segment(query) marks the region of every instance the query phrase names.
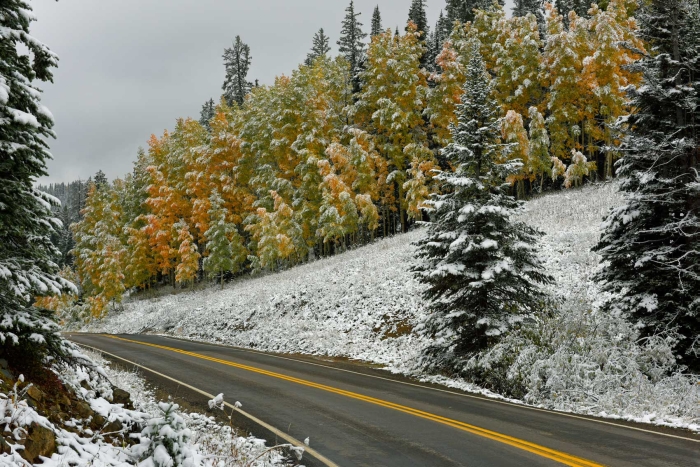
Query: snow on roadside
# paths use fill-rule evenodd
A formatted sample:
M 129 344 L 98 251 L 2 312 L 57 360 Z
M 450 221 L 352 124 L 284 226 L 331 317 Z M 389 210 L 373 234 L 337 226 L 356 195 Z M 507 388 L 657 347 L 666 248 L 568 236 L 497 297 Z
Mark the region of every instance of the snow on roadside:
M 216 467 L 241 466 L 260 467 L 270 467 L 283 464 L 284 458 L 277 449 L 263 454 L 268 448 L 266 441 L 255 437 L 238 435 L 232 427 L 218 422 L 213 417 L 195 412 L 187 412 L 175 409 L 190 432 L 188 441 L 201 460 L 201 465 Z M 136 371 L 130 371 L 112 367 L 109 361 L 103 358 L 99 353 L 85 350 L 84 353 L 93 361 L 102 367 L 108 379 L 113 385 L 130 393 L 132 402 L 137 410 L 146 414 L 151 419 L 163 417 L 163 403 L 157 400 L 154 392 L 146 383 L 145 379 Z
M 173 465 L 168 449 L 172 449 L 172 444 L 164 443 L 162 438 L 179 439 L 179 452 L 185 452 L 188 461 L 177 464 L 195 467 L 271 467 L 285 464 L 285 458 L 280 450 L 267 448 L 265 440 L 237 435 L 233 428 L 202 414 L 179 411 L 176 404 L 157 401 L 152 390 L 147 387 L 143 378 L 134 372 L 113 368 L 97 353 L 72 349 L 73 355 L 83 363 L 72 366 L 64 365 L 57 367 L 57 373 L 63 384 L 72 389 L 95 413 L 86 420 L 77 415 L 57 425 L 38 413 L 27 398 L 31 387 L 21 375 L 8 394 L 0 393 L 0 427 L 3 431 L 4 452 L 0 453 L 0 466 L 28 467 L 32 465 L 20 456 L 26 436 L 38 425 L 56 439 L 56 452 L 49 458 L 42 456 L 40 466 L 55 467 L 125 467 L 137 465 L 141 467 Z M 126 436 L 143 428 L 157 426 L 159 431 L 148 439 L 146 428 L 138 436 L 139 443 L 134 446 L 122 445 L 121 438 L 110 443 L 109 438 L 120 433 Z M 114 386 L 130 393 L 135 410 L 126 409 L 123 404 L 112 402 Z M 102 416 L 105 424 L 101 429 L 90 429 L 92 417 Z M 289 447 L 298 459 L 303 451 L 303 447 Z M 157 448 L 154 453 L 140 448 L 150 445 Z M 120 430 L 115 432 L 115 422 L 119 422 Z M 162 417 L 166 410 L 170 411 L 169 417 Z
M 146 300 L 127 301 L 123 312 L 115 312 L 103 320 L 86 325 L 84 331 L 122 333 L 150 332 L 275 352 L 345 357 L 386 366 L 388 370 L 459 389 L 499 398 L 504 397 L 459 379 L 416 374 L 413 365 L 426 341 L 410 332 L 426 312 L 420 296 L 421 287 L 409 271 L 414 249 L 411 244 L 423 234 L 420 229 L 407 234 L 379 241 L 372 245 L 275 274 L 236 281 L 221 291 L 216 288 Z M 548 272 L 557 280 L 548 290 L 561 301 L 559 313 L 539 330 L 552 341 L 539 347 L 529 342 L 510 342 L 503 350 L 518 354 L 510 373 L 516 373 L 528 391 L 522 400 L 507 400 L 563 411 L 677 427 L 700 431 L 700 386 L 694 378 L 677 373 L 667 376 L 673 367 L 663 342 L 638 343 L 632 328 L 623 320 L 596 311 L 601 296 L 591 278 L 599 262 L 599 256 L 590 250 L 598 240 L 601 221 L 609 209 L 623 202 L 614 182 L 540 196 L 526 203 L 521 219 L 545 232 L 539 250 Z M 657 372 L 653 379 L 646 375 Z

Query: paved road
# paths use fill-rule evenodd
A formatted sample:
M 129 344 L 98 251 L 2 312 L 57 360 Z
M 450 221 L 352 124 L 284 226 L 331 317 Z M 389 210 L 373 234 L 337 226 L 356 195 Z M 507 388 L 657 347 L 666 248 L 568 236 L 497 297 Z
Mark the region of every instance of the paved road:
M 307 465 L 373 466 L 555 466 L 700 466 L 700 438 L 682 431 L 648 432 L 646 426 L 628 427 L 508 404 L 455 392 L 418 385 L 389 376 L 383 372 L 347 365 L 321 364 L 239 349 L 154 336 L 112 336 L 89 334 L 70 334 L 68 338 L 138 364 L 210 394 L 224 393 L 228 401 L 241 400 L 247 413 L 277 429 L 275 436 L 291 436 L 298 440 L 310 437 L 313 452 L 305 455 Z

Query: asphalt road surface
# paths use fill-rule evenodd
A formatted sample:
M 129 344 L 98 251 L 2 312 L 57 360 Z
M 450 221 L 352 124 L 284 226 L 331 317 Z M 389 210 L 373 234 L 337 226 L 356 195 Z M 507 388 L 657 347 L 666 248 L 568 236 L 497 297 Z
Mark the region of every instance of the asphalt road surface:
M 700 466 L 700 437 L 681 430 L 659 429 L 644 425 L 628 425 L 529 408 L 420 384 L 381 371 L 348 364 L 285 357 L 247 350 L 149 335 L 127 335 L 115 336 L 75 333 L 67 336 L 77 343 L 87 345 L 144 368 L 144 377 L 165 380 L 192 391 L 205 402 L 207 394 L 224 393 L 227 402 L 242 401 L 245 416 L 253 424 L 260 424 L 279 441 L 310 439 L 310 447 L 304 456 L 306 466 L 518 466 Z

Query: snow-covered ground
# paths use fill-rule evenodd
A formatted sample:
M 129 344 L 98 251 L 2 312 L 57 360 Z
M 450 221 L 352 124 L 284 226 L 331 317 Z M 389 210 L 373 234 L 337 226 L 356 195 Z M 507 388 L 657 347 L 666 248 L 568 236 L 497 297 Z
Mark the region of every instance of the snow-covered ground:
M 424 311 L 419 286 L 407 269 L 413 250 L 411 243 L 422 235 L 421 230 L 381 241 L 372 245 L 275 274 L 240 280 L 219 291 L 218 287 L 192 293 L 181 293 L 148 300 L 134 300 L 124 303 L 124 312 L 111 314 L 106 320 L 91 323 L 84 330 L 98 332 L 123 333 L 153 332 L 278 352 L 339 356 L 387 365 L 396 365 L 412 360 L 422 344 L 410 331 Z
M 177 405 L 168 401 L 157 401 L 153 392 L 136 372 L 112 368 L 99 354 L 74 350 L 74 355 L 86 364 L 73 367 L 62 365 L 57 374 L 65 386 L 71 387 L 90 407 L 92 415 L 87 420 L 78 415 L 58 426 L 37 412 L 27 396 L 32 386 L 20 376 L 9 394 L 0 393 L 0 426 L 3 430 L 3 443 L 8 442 L 0 455 L 0 466 L 31 467 L 20 455 L 27 430 L 38 425 L 56 439 L 56 451 L 50 458 L 42 457 L 40 465 L 49 467 L 160 467 L 174 464 L 171 455 L 172 449 L 178 450 L 175 464 L 189 467 L 271 467 L 284 464 L 285 458 L 279 449 L 269 449 L 263 439 L 240 436 L 231 427 L 200 413 L 184 413 Z M 134 409 L 125 409 L 124 404 L 111 402 L 114 386 L 130 393 Z M 109 442 L 109 437 L 136 431 L 138 444 L 131 446 L 120 442 Z M 92 430 L 88 424 L 93 417 L 102 416 L 106 425 L 100 430 Z M 178 448 L 172 448 L 169 454 L 166 446 L 173 446 L 163 439 L 177 440 Z M 295 447 L 299 456 L 304 448 Z M 112 422 L 119 422 L 118 432 Z
M 424 233 L 421 229 L 364 247 L 276 274 L 239 280 L 221 290 L 217 288 L 144 300 L 133 299 L 125 303 L 123 312 L 112 312 L 106 319 L 86 325 L 85 331 L 119 333 L 158 333 L 276 352 L 340 356 L 382 365 L 387 369 L 471 391 L 495 395 L 461 380 L 417 374 L 414 363 L 427 341 L 411 332 L 426 314 L 420 287 L 410 272 L 414 241 Z M 638 342 L 636 331 L 623 320 L 597 311 L 601 295 L 591 280 L 600 258 L 590 250 L 597 240 L 602 219 L 609 209 L 623 202 L 615 184 L 602 184 L 541 196 L 528 202 L 521 218 L 544 232 L 540 250 L 545 266 L 556 282 L 548 288 L 561 301 L 557 313 L 539 320 L 534 331 L 525 336 L 511 336 L 479 362 L 483 367 L 500 367 L 507 360 L 506 378 L 524 388 L 521 402 L 561 410 L 700 430 L 700 386 L 695 378 L 680 373 L 674 368 L 667 343 L 657 340 Z

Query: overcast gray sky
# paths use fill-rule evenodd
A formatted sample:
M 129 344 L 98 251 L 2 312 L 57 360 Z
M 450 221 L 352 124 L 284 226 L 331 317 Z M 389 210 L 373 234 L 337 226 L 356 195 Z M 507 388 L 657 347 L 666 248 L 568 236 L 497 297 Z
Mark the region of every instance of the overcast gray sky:
M 177 117 L 198 117 L 202 104 L 211 97 L 218 101 L 224 76 L 221 54 L 237 34 L 251 47 L 252 63 L 249 79 L 259 79 L 262 84 L 271 84 L 277 75 L 288 74 L 306 57 L 314 33 L 322 26 L 332 41 L 334 54 L 347 0 L 168 0 L 31 0 L 37 19 L 32 26 L 33 35 L 48 45 L 61 58 L 52 83 L 45 85 L 43 101 L 55 116 L 58 139 L 50 142 L 54 160 L 49 163 L 50 177 L 41 182 L 66 182 L 79 178 L 87 178 L 101 168 L 111 180 L 130 171 L 138 146 L 145 147 L 150 135 L 173 127 Z M 367 33 L 374 5 L 379 4 L 384 27 L 404 27 L 411 0 L 356 0 L 355 5 Z M 428 0 L 429 23 L 434 25 L 445 0 Z

